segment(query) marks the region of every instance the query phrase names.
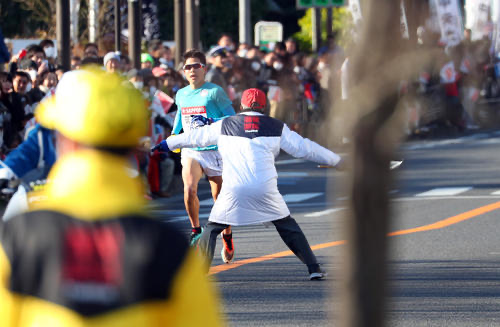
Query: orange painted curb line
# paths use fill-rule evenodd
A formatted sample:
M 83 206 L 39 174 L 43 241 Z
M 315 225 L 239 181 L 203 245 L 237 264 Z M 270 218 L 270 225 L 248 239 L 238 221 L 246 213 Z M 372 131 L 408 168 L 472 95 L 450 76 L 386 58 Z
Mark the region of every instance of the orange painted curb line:
M 443 228 L 478 216 L 485 213 L 499 209 L 500 209 L 500 201 L 494 203 L 468 211 L 439 221 L 434 223 L 414 228 L 397 231 L 389 233 L 388 236 L 393 236 L 410 234 L 424 231 L 428 231 Z M 290 251 L 284 251 L 259 257 L 240 260 L 230 264 L 224 264 L 211 267 L 209 271 L 210 275 L 233 269 L 246 264 L 261 262 L 292 255 L 294 254 Z M 341 245 L 346 244 L 345 240 L 324 243 L 311 246 L 311 249 L 316 250 Z

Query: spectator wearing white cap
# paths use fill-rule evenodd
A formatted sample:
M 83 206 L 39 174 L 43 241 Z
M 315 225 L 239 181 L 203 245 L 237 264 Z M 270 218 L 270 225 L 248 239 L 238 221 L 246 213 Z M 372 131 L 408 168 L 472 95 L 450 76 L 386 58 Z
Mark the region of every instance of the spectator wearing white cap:
M 120 67 L 120 58 L 119 53 L 115 52 L 108 52 L 104 57 L 103 61 L 104 67 L 105 67 L 107 72 L 113 73 L 117 73 L 119 71 Z

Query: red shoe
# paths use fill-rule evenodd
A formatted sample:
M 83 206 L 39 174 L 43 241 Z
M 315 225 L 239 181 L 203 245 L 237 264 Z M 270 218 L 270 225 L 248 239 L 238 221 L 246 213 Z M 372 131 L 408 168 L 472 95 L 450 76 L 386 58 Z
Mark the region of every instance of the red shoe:
M 229 241 L 224 240 L 224 235 L 221 231 L 221 234 L 223 242 L 223 247 L 221 251 L 221 255 L 222 259 L 225 263 L 229 263 L 233 260 L 234 256 L 234 248 L 232 236 Z

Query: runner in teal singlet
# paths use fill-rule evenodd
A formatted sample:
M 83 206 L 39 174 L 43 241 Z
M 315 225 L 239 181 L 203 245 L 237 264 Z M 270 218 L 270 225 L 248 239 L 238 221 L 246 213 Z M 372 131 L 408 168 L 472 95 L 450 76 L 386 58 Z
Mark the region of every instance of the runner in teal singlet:
M 176 95 L 176 102 L 178 109 L 173 128 L 173 134 L 177 134 L 182 130 L 188 134 L 192 128 L 191 123 L 191 115 L 200 115 L 213 119 L 219 119 L 225 116 L 234 115 L 235 112 L 227 95 L 220 86 L 205 81 L 205 75 L 207 71 L 205 54 L 194 49 L 187 51 L 184 55 L 184 64 L 183 69 L 189 85 L 178 91 Z M 199 221 L 199 200 L 197 194 L 198 183 L 204 172 L 208 178 L 211 188 L 212 195 L 215 201 L 220 191 L 222 183 L 222 160 L 215 145 L 208 148 L 182 149 L 181 155 L 182 171 L 182 176 L 184 184 L 184 200 L 187 212 L 192 226 L 191 243 L 195 244 L 201 234 L 201 229 Z M 229 226 L 223 233 L 223 247 L 221 255 L 225 262 L 230 262 L 234 256 L 231 228 Z

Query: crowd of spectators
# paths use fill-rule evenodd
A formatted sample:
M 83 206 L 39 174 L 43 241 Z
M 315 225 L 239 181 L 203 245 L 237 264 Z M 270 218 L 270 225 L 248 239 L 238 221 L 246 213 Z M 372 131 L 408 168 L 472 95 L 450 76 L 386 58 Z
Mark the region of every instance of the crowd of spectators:
M 462 132 L 469 129 L 492 126 L 498 123 L 499 116 L 496 108 L 500 98 L 498 79 L 500 75 L 498 60 L 490 39 L 486 37 L 476 40 L 471 40 L 471 29 L 465 29 L 462 41 L 458 45 L 450 46 L 443 43 L 439 33 L 428 30 L 420 26 L 417 30 L 418 41 L 417 50 L 432 53 L 432 58 L 425 67 L 421 67 L 420 74 L 408 82 L 407 95 L 404 99 L 408 113 L 408 133 L 414 135 L 424 135 L 437 133 L 447 130 Z
M 226 92 L 237 110 L 242 92 L 246 89 L 255 87 L 265 91 L 268 97 L 268 109 L 270 115 L 284 121 L 292 128 L 299 131 L 308 123 L 324 121 L 331 107 L 333 97 L 340 97 L 343 68 L 347 62 L 345 52 L 335 41 L 333 36 L 315 55 L 301 52 L 296 41 L 291 38 L 268 47 L 258 47 L 250 44 L 234 42 L 230 35 L 223 34 L 217 44 L 207 50 L 208 68 L 207 81 L 220 85 Z M 474 109 L 476 102 L 485 97 L 491 97 L 500 92 L 500 87 L 496 86 L 494 62 L 489 50 L 491 44 L 486 40 L 472 42 L 467 30 L 463 42 L 454 47 L 446 47 L 439 44 L 439 36 L 420 28 L 418 32 L 420 49 L 435 47 L 441 50 L 440 55 L 416 77 L 407 84 L 405 101 L 408 114 L 408 133 L 423 133 L 434 126 L 452 126 L 460 130 L 475 128 L 478 118 Z M 144 151 L 137 154 L 138 168 L 147 174 L 152 196 L 168 197 L 171 192 L 172 176 L 180 173 L 180 164 L 178 154 L 173 153 L 168 157 L 157 154 L 151 156 L 147 150 L 151 144 L 155 144 L 170 134 L 176 110 L 175 100 L 176 92 L 187 84 L 182 71 L 182 63 L 174 63 L 174 51 L 160 40 L 149 41 L 141 57 L 141 69 L 133 69 L 128 55 L 99 48 L 97 44 L 89 43 L 82 47 L 76 46 L 72 49 L 71 70 L 79 69 L 87 65 L 97 65 L 110 72 L 122 74 L 137 88 L 142 90 L 150 104 L 151 114 L 150 133 L 143 139 Z M 35 123 L 33 113 L 37 105 L 43 98 L 52 94 L 64 72 L 57 64 L 54 43 L 50 40 L 44 40 L 38 44 L 33 44 L 12 56 L 9 64 L 0 73 L 0 95 L 1 153 L 3 157 L 21 143 L 26 133 Z M 490 84 L 484 84 L 489 77 Z
M 292 39 L 277 43 L 271 47 L 259 47 L 244 43 L 236 44 L 229 35 L 224 34 L 214 46 L 207 51 L 208 67 L 207 80 L 221 86 L 226 92 L 237 109 L 244 89 L 257 87 L 265 91 L 269 98 L 269 110 L 271 115 L 288 123 L 292 128 L 300 129 L 302 123 L 311 119 L 319 119 L 322 112 L 320 104 L 321 93 L 327 94 L 328 84 L 324 78 L 330 76 L 329 65 L 325 64 L 330 56 L 343 56 L 341 49 L 325 47 L 321 50 L 319 56 L 310 56 L 300 52 L 296 41 Z M 152 196 L 169 197 L 173 175 L 180 174 L 180 159 L 178 154 L 173 153 L 168 156 L 158 154 L 150 155 L 147 149 L 170 134 L 176 110 L 175 97 L 177 90 L 187 85 L 182 70 L 182 64 L 175 65 L 173 50 L 160 40 L 152 40 L 147 45 L 147 49 L 141 55 L 141 69 L 133 69 L 130 58 L 122 53 L 100 49 L 96 43 L 88 43 L 81 47 L 76 46 L 72 49 L 71 70 L 80 69 L 87 65 L 97 65 L 109 72 L 122 74 L 137 88 L 142 90 L 150 104 L 151 120 L 149 135 L 145 136 L 143 142 L 143 150 L 136 155 L 139 169 L 147 175 Z M 32 44 L 13 56 L 0 74 L 0 109 L 3 134 L 1 138 L 1 155 L 5 156 L 22 142 L 28 130 L 36 124 L 33 117 L 33 113 L 38 103 L 46 97 L 53 95 L 55 89 L 64 72 L 57 64 L 54 43 L 50 40 L 44 40 L 38 44 Z

